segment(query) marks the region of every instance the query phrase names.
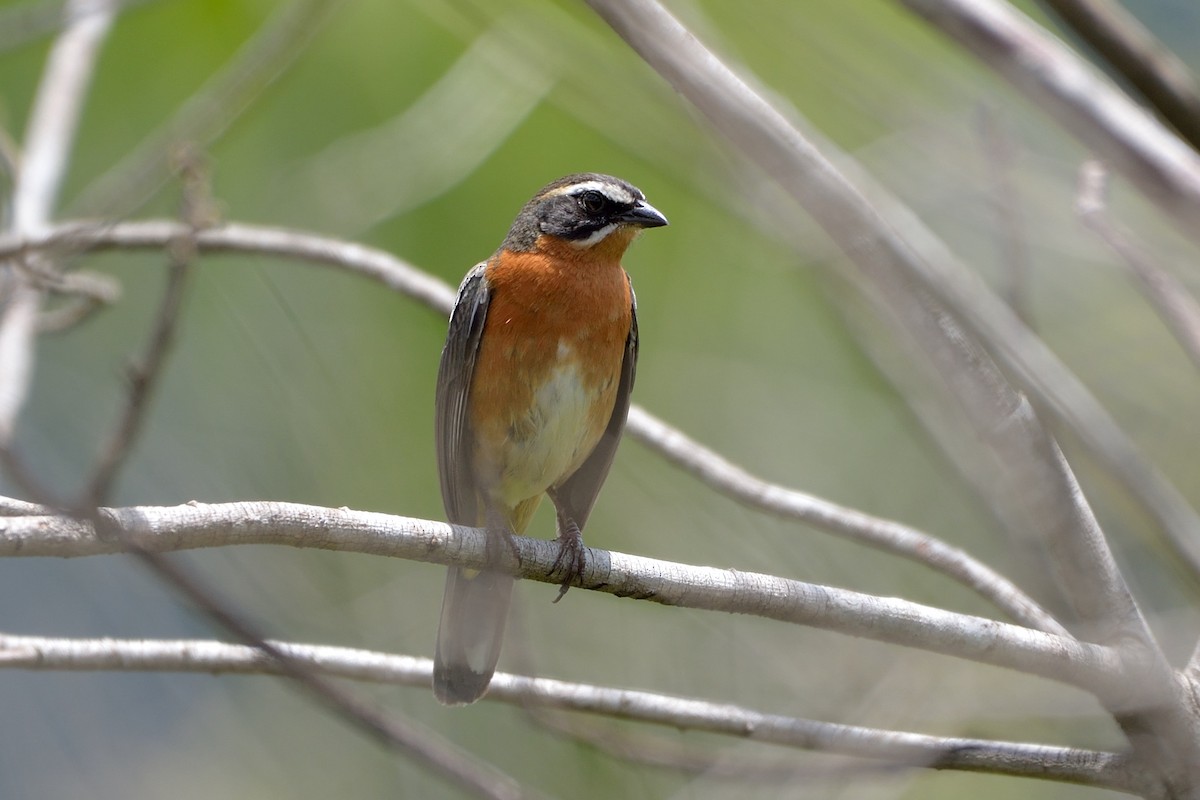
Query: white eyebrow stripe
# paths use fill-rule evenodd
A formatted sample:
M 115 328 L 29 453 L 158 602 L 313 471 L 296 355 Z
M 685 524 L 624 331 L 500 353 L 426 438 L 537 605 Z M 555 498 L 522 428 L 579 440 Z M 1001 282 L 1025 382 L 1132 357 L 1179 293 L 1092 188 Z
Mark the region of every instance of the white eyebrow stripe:
M 620 205 L 631 205 L 637 202 L 636 198 L 629 192 L 622 187 L 606 182 L 591 180 L 565 186 L 550 194 L 567 194 L 571 196 L 577 196 L 587 191 L 598 191 L 611 201 Z

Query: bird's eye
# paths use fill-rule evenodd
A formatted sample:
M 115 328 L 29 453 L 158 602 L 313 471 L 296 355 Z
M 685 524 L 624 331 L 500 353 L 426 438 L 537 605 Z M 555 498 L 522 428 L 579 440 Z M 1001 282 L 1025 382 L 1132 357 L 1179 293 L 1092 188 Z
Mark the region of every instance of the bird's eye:
M 579 195 L 578 201 L 582 209 L 589 214 L 599 214 L 604 210 L 607 204 L 607 200 L 602 193 L 594 190 L 589 190 Z

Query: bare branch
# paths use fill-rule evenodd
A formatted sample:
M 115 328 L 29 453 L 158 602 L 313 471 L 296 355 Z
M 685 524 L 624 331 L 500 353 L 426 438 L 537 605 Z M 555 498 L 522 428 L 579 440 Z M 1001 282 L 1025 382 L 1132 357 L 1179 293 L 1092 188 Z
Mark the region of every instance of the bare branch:
M 1177 57 L 1136 18 L 1117 3 L 1110 0 L 1042 0 L 1074 31 L 1145 97 L 1167 122 L 1171 125 L 1196 149 L 1200 150 L 1200 87 L 1185 63 Z
M 751 615 L 922 649 L 1013 669 L 1081 687 L 1125 708 L 1164 702 L 1158 682 L 1133 680 L 1128 671 L 1141 665 L 1125 663 L 1114 650 L 1025 628 L 909 602 L 755 573 L 674 563 L 592 548 L 579 584 L 583 588 L 670 605 Z M 0 517 L 0 556 L 76 557 L 121 552 L 132 546 L 152 553 L 247 544 L 268 544 L 372 554 L 471 568 L 494 567 L 521 577 L 556 584 L 562 581 L 553 566 L 559 551 L 554 541 L 515 537 L 520 563 L 509 552 L 500 566 L 488 562 L 485 530 L 369 512 L 270 502 L 239 503 L 100 509 L 100 529 L 87 520 L 52 516 Z
M 145 547 L 118 527 L 106 526 L 104 535 L 117 543 L 118 552 L 131 554 L 151 568 L 155 574 L 202 611 L 207 617 L 244 642 L 257 657 L 272 665 L 273 671 L 287 677 L 323 706 L 390 750 L 400 753 L 476 795 L 489 800 L 519 800 L 533 796 L 508 775 L 422 726 L 396 714 L 385 715 L 340 688 L 258 632 L 246 619 L 225 607 L 212 592 L 159 553 Z M 94 509 L 98 521 L 103 524 L 101 509 Z
M 873 776 L 891 776 L 911 766 L 892 762 L 866 763 L 852 758 L 838 759 L 835 763 L 801 764 L 794 757 L 778 758 L 750 757 L 687 744 L 658 735 L 632 730 L 573 714 L 528 706 L 525 710 L 534 723 L 555 733 L 594 748 L 610 756 L 625 761 L 712 779 L 756 783 L 787 784 L 803 780 L 807 784 L 823 780 L 863 779 Z
M 805 522 L 924 563 L 971 587 L 1019 622 L 1047 631 L 1063 634 L 1063 628 L 1012 583 L 966 553 L 914 528 L 847 509 L 812 496 L 760 480 L 699 445 L 636 405 L 631 410 L 627 431 L 641 442 L 715 488 L 752 507 Z M 229 223 L 195 232 L 195 243 L 201 252 L 236 252 L 281 256 L 343 268 L 378 281 L 444 314 L 450 313 L 455 291 L 442 281 L 385 252 L 350 242 L 284 229 Z M 90 223 L 63 223 L 41 236 L 22 239 L 0 236 L 0 258 L 25 252 L 90 250 L 110 248 L 162 248 L 176 237 L 186 235 L 186 227 L 173 221 L 147 221 L 101 225 Z
M 169 266 L 167 280 L 159 310 L 151 332 L 145 353 L 140 362 L 130 365 L 127 372 L 128 390 L 122 413 L 110 438 L 98 458 L 76 508 L 89 510 L 99 506 L 108 499 L 111 488 L 143 425 L 151 396 L 173 341 L 184 293 L 185 281 L 197 252 L 194 235 L 211 217 L 211 199 L 207 166 L 200 155 L 189 150 L 181 155 L 180 173 L 183 187 L 183 220 L 188 232 L 168 245 Z
M 1131 233 L 1108 218 L 1107 211 L 1107 174 L 1102 164 L 1095 161 L 1088 161 L 1081 168 L 1076 210 L 1084 225 L 1099 237 L 1121 260 L 1135 280 L 1137 286 L 1173 335 L 1193 364 L 1200 368 L 1200 304 L 1183 283 L 1153 261 Z
M 14 181 L 11 229 L 20 234 L 38 233 L 50 219 L 69 158 L 80 113 L 100 48 L 116 13 L 116 5 L 106 0 L 74 0 L 67 7 L 71 22 L 52 47 L 32 109 L 19 170 Z M 0 352 L 0 445 L 6 444 L 12 435 L 17 417 L 27 395 L 32 373 L 40 292 L 0 265 L 7 276 L 0 274 Z
M 878 518 L 799 491 L 768 483 L 750 474 L 638 407 L 630 409 L 628 431 L 631 436 L 716 490 L 748 506 L 790 519 L 794 519 L 924 564 L 975 590 L 1017 621 L 1030 627 L 1064 636 L 1071 636 L 1062 625 L 1010 581 L 967 553 L 923 532 L 894 521 Z
M 662 725 L 681 730 L 696 730 L 803 749 L 881 760 L 892 764 L 1042 778 L 1135 792 L 1140 782 L 1124 756 L 1113 753 L 979 739 L 962 739 L 844 725 L 759 712 L 729 704 L 497 672 L 485 699 L 526 707 L 575 711 Z M 278 674 L 278 665 L 254 648 L 211 641 L 57 639 L 0 635 L 0 667 L 45 670 L 138 670 L 252 674 Z M 428 659 L 328 646 L 272 642 L 287 657 L 324 676 L 426 688 L 431 680 L 432 662 Z
M 315 264 L 337 267 L 376 281 L 448 316 L 454 302 L 455 290 L 443 281 L 384 251 L 352 242 L 289 229 L 233 223 L 226 223 L 195 232 L 195 244 L 201 253 L 235 252 L 249 254 L 287 257 Z M 152 220 L 132 223 L 71 222 L 54 226 L 38 236 L 0 235 L 0 259 L 19 257 L 27 253 L 46 251 L 50 253 L 113 249 L 161 249 L 188 233 L 188 225 L 172 220 Z
M 996 0 L 899 0 L 1010 82 L 1018 90 L 1125 177 L 1166 214 L 1184 235 L 1200 243 L 1200 156 L 1055 37 L 1039 27 L 1012 6 Z
M 115 303 L 121 297 L 121 285 L 114 277 L 101 273 L 80 270 L 60 274 L 55 284 L 43 287 L 49 292 L 66 296 L 66 300 L 59 306 L 41 311 L 38 320 L 38 332 L 43 333 L 54 333 L 64 331 L 84 321 L 101 308 Z

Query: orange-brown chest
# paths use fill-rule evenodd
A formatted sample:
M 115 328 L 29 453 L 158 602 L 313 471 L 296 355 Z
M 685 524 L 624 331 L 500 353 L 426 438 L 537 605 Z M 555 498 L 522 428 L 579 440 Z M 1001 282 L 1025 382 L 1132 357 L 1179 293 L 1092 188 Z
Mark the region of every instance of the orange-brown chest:
M 471 391 L 470 412 L 482 461 L 498 472 L 494 479 L 512 484 L 504 494 L 538 493 L 572 473 L 596 444 L 612 412 L 632 316 L 632 299 L 626 274 L 617 260 L 554 258 L 538 253 L 504 253 L 493 258 L 485 272 L 491 294 Z

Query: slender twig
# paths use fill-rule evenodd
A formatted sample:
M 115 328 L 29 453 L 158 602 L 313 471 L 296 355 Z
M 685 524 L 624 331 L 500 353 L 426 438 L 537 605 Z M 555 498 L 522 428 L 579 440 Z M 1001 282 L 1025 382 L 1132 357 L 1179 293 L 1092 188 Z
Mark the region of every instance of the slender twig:
M 1164 119 L 1178 131 L 1195 149 L 1200 150 L 1200 86 L 1187 65 L 1149 31 L 1142 23 L 1119 4 L 1110 0 L 1041 0 L 1048 6 L 1099 55 L 1145 97 Z
M 1159 684 L 1132 679 L 1128 670 L 1139 665 L 1127 664 L 1111 649 L 1009 624 L 905 601 L 738 570 L 687 565 L 591 548 L 578 586 L 619 596 L 646 599 L 667 605 L 751 615 L 917 648 L 1013 669 L 1082 687 L 1126 708 L 1164 702 Z M 68 517 L 0 517 L 0 556 L 82 557 L 122 551 L 131 546 L 153 553 L 252 544 L 269 544 L 381 555 L 477 569 L 485 565 L 536 581 L 562 583 L 553 566 L 559 551 L 554 541 L 514 536 L 518 557 L 508 552 L 504 564 L 489 563 L 485 530 L 369 512 L 262 501 L 258 502 L 102 509 L 99 529 L 90 520 Z
M 78 121 L 99 51 L 116 13 L 116 5 L 105 0 L 75 0 L 66 6 L 72 20 L 52 46 L 30 115 L 20 166 L 14 183 L 11 230 L 23 234 L 38 233 L 50 220 L 76 133 Z M 0 308 L 0 445 L 6 444 L 12 436 L 17 417 L 27 396 L 33 368 L 36 331 L 41 292 L 18 277 L 11 275 L 5 286 L 7 296 Z
M 770 484 L 754 476 L 638 407 L 630 409 L 628 429 L 631 436 L 711 487 L 748 506 L 787 518 L 797 520 L 918 562 L 944 573 L 974 590 L 1021 623 L 1043 631 L 1070 636 L 1064 627 L 1009 580 L 961 550 L 923 532 L 894 521 L 878 518 L 799 491 Z
M 242 616 L 232 612 L 216 599 L 216 595 L 170 561 L 134 542 L 118 528 L 108 528 L 105 535 L 114 536 L 122 552 L 134 555 L 211 619 L 246 644 L 255 657 L 271 665 L 271 670 L 292 680 L 331 712 L 377 740 L 382 746 L 405 755 L 480 797 L 496 800 L 517 800 L 531 796 L 514 779 L 488 763 L 463 750 L 426 728 L 396 714 L 385 715 L 344 691 L 316 672 L 302 659 L 296 659 L 284 648 L 269 640 Z
M 56 282 L 44 286 L 47 292 L 65 296 L 66 300 L 56 307 L 43 310 L 38 317 L 38 332 L 48 333 L 65 331 L 87 319 L 96 311 L 119 300 L 121 295 L 121 284 L 110 275 L 82 270 L 60 273 Z
M 1083 224 L 1117 255 L 1129 271 L 1145 298 L 1152 306 L 1194 365 L 1200 368 L 1200 304 L 1181 281 L 1154 262 L 1147 253 L 1145 247 L 1137 242 L 1132 233 L 1110 219 L 1107 213 L 1107 174 L 1102 164 L 1090 160 L 1081 167 L 1076 206 L 1077 212 Z
M 711 779 L 756 783 L 786 784 L 801 781 L 841 780 L 891 776 L 900 770 L 912 769 L 910 765 L 885 762 L 872 764 L 850 759 L 839 759 L 837 763 L 806 764 L 791 758 L 760 758 L 694 746 L 646 732 L 616 729 L 614 724 L 562 712 L 545 710 L 531 705 L 525 709 L 531 722 L 560 736 L 565 736 L 613 757 L 629 762 Z
M 164 368 L 167 356 L 173 342 L 182 304 L 187 275 L 196 256 L 195 235 L 211 214 L 207 169 L 200 157 L 190 153 L 182 163 L 180 171 L 183 189 L 183 219 L 187 232 L 167 246 L 169 264 L 163 296 L 148 341 L 145 352 L 140 361 L 129 366 L 126 375 L 128 386 L 126 397 L 119 419 L 96 461 L 76 508 L 86 511 L 98 507 L 108 499 L 113 483 L 130 452 L 144 424 L 153 391 Z
M 127 370 L 128 393 L 120 419 L 94 466 L 91 478 L 78 504 L 80 508 L 95 507 L 104 502 L 144 423 L 152 391 L 162 370 L 167 352 L 172 344 L 184 292 L 185 281 L 190 265 L 189 244 L 182 241 L 171 261 L 166 286 L 145 354 L 138 363 L 131 364 Z
M 1191 239 L 1200 243 L 1200 156 L 1083 59 L 1008 3 L 997 0 L 899 0 L 996 72 L 1131 182 Z
M 453 306 L 456 291 L 445 282 L 382 250 L 353 242 L 290 229 L 230 222 L 195 231 L 194 242 L 200 253 L 237 253 L 286 257 L 310 263 L 337 267 L 376 281 L 448 316 Z M 30 253 L 45 251 L 52 254 L 112 249 L 161 249 L 187 233 L 187 226 L 175 220 L 151 220 L 108 224 L 90 221 L 77 221 L 55 225 L 38 235 L 0 234 L 0 259 L 21 257 Z
M 695 442 L 636 405 L 631 410 L 627 431 L 643 444 L 730 497 L 755 508 L 800 521 L 918 561 L 972 588 L 1015 620 L 1045 631 L 1064 633 L 1062 626 L 1010 581 L 970 555 L 910 526 L 864 514 L 798 491 L 763 481 Z M 283 256 L 342 268 L 370 277 L 440 312 L 449 314 L 455 293 L 449 285 L 386 252 L 350 242 L 297 231 L 233 223 L 195 232 L 194 242 L 201 252 L 236 252 Z M 36 238 L 20 239 L 0 236 L 0 258 L 28 251 L 88 250 L 106 248 L 162 248 L 186 230 L 174 221 L 147 221 L 112 224 L 65 223 Z
M 892 764 L 1042 778 L 1135 792 L 1141 781 L 1124 756 L 1115 753 L 991 740 L 942 737 L 838 724 L 760 712 L 734 705 L 640 691 L 497 673 L 485 699 L 524 707 L 575 711 L 662 725 L 681 730 L 695 730 L 809 750 L 882 760 Z M 137 670 L 251 674 L 278 673 L 280 665 L 254 648 L 212 641 L 182 640 L 61 639 L 0 635 L 0 667 L 42 670 Z M 286 657 L 324 676 L 426 688 L 431 677 L 432 663 L 429 659 L 320 645 L 271 642 Z

